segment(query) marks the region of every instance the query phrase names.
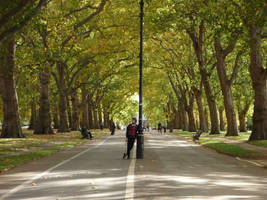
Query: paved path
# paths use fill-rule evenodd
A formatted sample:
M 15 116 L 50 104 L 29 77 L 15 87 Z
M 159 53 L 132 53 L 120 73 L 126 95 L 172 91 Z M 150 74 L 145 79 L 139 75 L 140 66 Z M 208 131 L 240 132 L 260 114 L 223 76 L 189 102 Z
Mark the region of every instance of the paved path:
M 123 134 L 118 134 L 99 142 L 71 150 L 71 152 L 64 152 L 56 154 L 50 157 L 24 166 L 22 173 L 19 167 L 11 170 L 7 173 L 0 175 L 0 200 L 89 200 L 150 199 L 159 199 L 166 200 L 171 199 L 178 200 L 182 199 L 186 200 L 191 199 L 198 200 L 202 199 L 209 200 L 214 199 L 218 200 L 237 199 L 252 199 L 254 200 L 267 199 L 267 170 L 253 166 L 248 163 L 239 161 L 231 157 L 225 156 L 203 148 L 191 143 L 177 139 L 177 137 L 168 135 L 159 135 L 155 132 L 153 135 L 147 134 L 145 146 L 145 160 L 123 160 L 121 159 L 124 148 Z M 44 164 L 51 159 L 49 167 Z M 2 194 L 8 194 L 4 199 Z M 31 170 L 38 166 L 38 170 Z M 13 187 L 8 187 L 11 183 Z

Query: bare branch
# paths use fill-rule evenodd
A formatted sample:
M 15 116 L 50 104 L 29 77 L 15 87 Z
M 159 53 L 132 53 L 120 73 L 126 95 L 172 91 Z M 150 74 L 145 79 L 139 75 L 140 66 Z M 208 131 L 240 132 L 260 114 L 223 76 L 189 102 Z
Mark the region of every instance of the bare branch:
M 243 53 L 243 52 L 244 51 L 240 50 L 237 55 L 235 60 L 235 64 L 230 80 L 228 81 L 230 86 L 231 85 L 232 85 L 237 76 L 239 67 L 239 60 L 241 56 Z
M 169 72 L 167 75 L 168 75 L 169 81 L 174 91 L 174 93 L 175 93 L 177 98 L 180 98 L 179 93 L 176 87 L 175 86 L 175 85 L 171 76 Z
M 100 13 L 103 11 L 106 4 L 108 0 L 101 0 L 101 2 L 95 12 L 94 12 L 89 16 L 74 26 L 74 29 L 77 29 L 87 23 Z
M 88 9 L 88 8 L 96 10 L 99 8 L 94 6 L 93 6 L 89 4 L 81 8 L 70 11 L 69 13 L 64 16 L 67 17 L 77 12 L 78 12 Z
M 223 50 L 224 57 L 225 57 L 231 52 L 232 52 L 236 45 L 238 38 L 238 36 L 235 37 L 231 39 L 233 40 L 231 40 L 226 48 L 226 49 Z
M 52 76 L 53 76 L 58 87 L 58 89 L 60 85 L 59 82 L 58 78 L 55 72 L 51 72 Z
M 6 24 L 7 22 L 8 24 L 8 20 L 6 19 L 9 19 L 15 15 L 23 11 L 24 7 L 26 7 L 26 6 L 29 2 L 34 3 L 32 2 L 36 0 L 21 0 L 16 7 L 12 9 L 0 19 L 0 26 L 2 26 Z
M 8 28 L 0 34 L 0 42 L 10 35 L 18 31 L 28 23 L 38 12 L 41 7 L 49 1 L 47 0 L 40 0 L 36 7 L 32 9 L 30 13 L 22 18 L 22 20 L 9 28 Z

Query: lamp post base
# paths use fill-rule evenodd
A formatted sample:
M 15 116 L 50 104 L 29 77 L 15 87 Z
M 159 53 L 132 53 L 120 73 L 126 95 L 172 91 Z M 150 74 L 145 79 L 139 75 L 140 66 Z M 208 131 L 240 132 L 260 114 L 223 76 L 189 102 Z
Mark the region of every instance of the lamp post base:
M 144 136 L 145 135 L 141 134 L 137 136 L 137 142 L 136 157 L 138 159 L 143 159 L 144 157 Z

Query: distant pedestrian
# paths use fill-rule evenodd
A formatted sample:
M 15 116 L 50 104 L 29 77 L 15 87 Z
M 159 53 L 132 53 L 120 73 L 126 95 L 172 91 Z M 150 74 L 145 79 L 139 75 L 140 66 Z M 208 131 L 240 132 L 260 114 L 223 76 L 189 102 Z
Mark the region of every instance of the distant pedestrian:
M 110 127 L 111 135 L 114 135 L 115 133 L 116 126 L 114 122 L 112 121 L 111 120 Z
M 127 148 L 127 154 L 124 156 L 127 156 L 127 159 L 131 159 L 130 158 L 131 151 L 135 142 L 135 140 L 137 136 L 138 129 L 137 120 L 136 118 L 132 118 L 132 123 L 129 125 L 128 126 L 126 130 L 126 134 Z
M 167 127 L 165 126 L 163 126 L 164 132 L 165 134 L 167 131 Z
M 158 132 L 161 133 L 162 133 L 162 126 L 160 122 L 158 124 Z

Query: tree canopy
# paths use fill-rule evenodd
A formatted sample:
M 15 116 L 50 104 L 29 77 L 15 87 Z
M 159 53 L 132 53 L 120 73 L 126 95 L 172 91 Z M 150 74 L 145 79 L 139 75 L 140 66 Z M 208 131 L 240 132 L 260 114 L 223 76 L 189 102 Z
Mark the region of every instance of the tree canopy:
M 0 104 L 2 131 L 1 137 L 24 137 L 20 124 L 25 123 L 35 130 L 35 134 L 53 134 L 53 128 L 61 132 L 78 129 L 82 126 L 89 128 L 109 127 L 110 122 L 115 122 L 118 126 L 127 124 L 138 113 L 138 102 L 134 99 L 138 93 L 138 80 L 140 19 L 139 2 L 135 0 L 122 1 L 94 0 L 18 0 L 14 1 L 0 1 L 0 58 L 0 86 L 2 100 Z M 193 132 L 199 130 L 217 134 L 226 127 L 226 136 L 236 136 L 241 132 L 252 129 L 250 140 L 267 140 L 267 84 L 266 53 L 267 49 L 266 2 L 261 0 L 250 1 L 246 0 L 213 1 L 209 0 L 145 0 L 144 38 L 144 114 L 147 120 L 147 125 L 154 126 L 159 122 L 171 129 L 181 129 Z

